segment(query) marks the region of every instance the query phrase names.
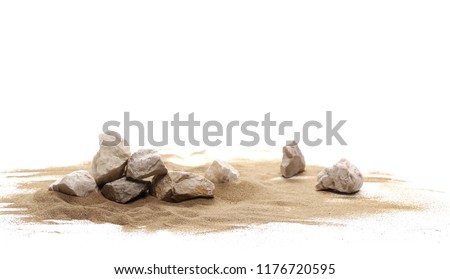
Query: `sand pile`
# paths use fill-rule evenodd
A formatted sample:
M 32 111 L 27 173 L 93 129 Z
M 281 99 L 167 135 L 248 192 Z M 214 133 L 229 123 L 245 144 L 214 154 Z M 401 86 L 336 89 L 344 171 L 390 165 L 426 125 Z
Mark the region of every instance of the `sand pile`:
M 19 184 L 19 188 L 36 190 L 34 192 L 18 194 L 1 199 L 0 203 L 13 203 L 7 208 L 23 208 L 21 212 L 0 212 L 0 214 L 20 214 L 22 220 L 28 222 L 50 223 L 54 220 L 87 220 L 97 223 L 110 223 L 120 225 L 126 230 L 144 229 L 150 231 L 161 230 L 207 232 L 227 230 L 242 226 L 275 222 L 287 222 L 313 224 L 320 224 L 319 218 L 350 218 L 357 216 L 402 210 L 416 210 L 415 206 L 368 198 L 358 193 L 354 195 L 345 195 L 329 192 L 317 192 L 315 188 L 317 176 L 323 167 L 307 166 L 306 170 L 290 179 L 280 178 L 279 161 L 265 161 L 238 160 L 230 162 L 240 171 L 241 176 L 239 182 L 218 184 L 215 190 L 214 199 L 200 199 L 190 200 L 180 203 L 169 203 L 159 200 L 152 196 L 148 196 L 128 204 L 119 204 L 104 198 L 100 192 L 94 192 L 83 198 L 48 191 L 48 186 L 55 180 L 41 181 L 43 176 L 51 175 L 58 178 L 75 170 L 88 169 L 90 165 L 22 171 L 26 172 L 38 172 L 30 177 L 36 177 L 36 181 Z M 196 167 L 177 165 L 170 162 L 171 155 L 162 156 L 168 168 L 202 174 L 207 170 L 208 164 Z M 386 183 L 390 182 L 389 178 L 377 178 L 373 181 Z M 371 179 L 367 178 L 365 182 L 370 184 Z

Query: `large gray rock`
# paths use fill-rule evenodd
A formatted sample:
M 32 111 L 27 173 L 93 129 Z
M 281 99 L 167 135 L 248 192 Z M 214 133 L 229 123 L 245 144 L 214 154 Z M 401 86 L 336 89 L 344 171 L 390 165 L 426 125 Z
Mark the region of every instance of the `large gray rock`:
M 297 142 L 291 142 L 283 147 L 283 154 L 282 161 L 280 166 L 280 170 L 283 177 L 288 178 L 293 176 L 305 170 L 305 161 L 304 157 L 299 148 Z
M 218 183 L 233 182 L 238 180 L 240 175 L 239 171 L 238 171 L 232 166 L 228 163 L 224 161 L 220 160 L 215 160 L 210 166 L 205 173 L 205 177 L 209 180 L 215 183 Z
M 131 181 L 124 177 L 118 180 L 105 184 L 100 192 L 104 195 L 103 196 L 110 200 L 120 203 L 126 203 L 140 196 L 146 192 L 150 187 L 150 183 L 142 181 Z
M 162 160 L 160 155 L 156 150 L 148 149 L 141 149 L 134 153 L 133 153 L 128 162 L 126 176 L 135 179 L 143 179 L 151 176 L 158 175 L 167 174 L 167 169 Z
M 178 202 L 195 198 L 212 198 L 214 195 L 215 186 L 212 182 L 201 176 L 193 173 L 178 171 L 169 171 L 166 175 L 154 176 L 152 183 L 153 193 L 158 199 L 170 202 Z
M 322 170 L 318 175 L 318 182 L 316 186 L 316 190 L 331 190 L 343 193 L 354 193 L 358 192 L 361 188 L 363 184 L 363 177 L 359 170 L 355 166 L 345 159 L 342 159 L 332 167 Z
M 122 139 L 121 139 L 119 134 L 115 133 L 110 133 L 115 135 L 115 136 L 104 134 L 100 134 L 99 139 L 99 144 L 100 148 L 99 150 L 93 159 L 91 169 L 91 173 L 95 180 L 98 185 L 103 185 L 109 182 L 114 181 L 124 176 L 124 173 L 127 162 L 131 154 L 130 149 L 127 143 Z M 121 141 L 116 145 L 110 147 L 108 143 L 113 142 L 116 136 Z
M 69 195 L 84 197 L 95 190 L 97 186 L 95 181 L 93 177 L 87 171 L 82 170 L 76 171 L 69 174 L 51 184 L 48 191 L 57 191 Z

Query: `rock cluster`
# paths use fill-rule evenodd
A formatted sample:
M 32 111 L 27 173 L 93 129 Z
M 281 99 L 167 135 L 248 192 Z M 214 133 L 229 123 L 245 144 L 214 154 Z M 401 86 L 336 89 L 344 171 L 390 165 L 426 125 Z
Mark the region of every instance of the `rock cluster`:
M 179 202 L 196 198 L 214 198 L 215 184 L 203 176 L 193 173 L 178 171 L 168 171 L 160 155 L 156 150 L 148 149 L 142 149 L 131 154 L 130 149 L 127 142 L 121 138 L 119 134 L 113 132 L 109 134 L 100 134 L 99 139 L 99 150 L 93 159 L 90 173 L 86 171 L 77 171 L 69 174 L 51 184 L 49 190 L 80 197 L 84 197 L 97 190 L 106 198 L 117 203 L 127 203 L 150 194 L 161 200 L 169 202 Z M 215 183 L 232 182 L 239 178 L 239 172 L 225 161 L 214 161 L 206 173 Z M 115 144 L 111 144 L 117 139 L 121 139 Z

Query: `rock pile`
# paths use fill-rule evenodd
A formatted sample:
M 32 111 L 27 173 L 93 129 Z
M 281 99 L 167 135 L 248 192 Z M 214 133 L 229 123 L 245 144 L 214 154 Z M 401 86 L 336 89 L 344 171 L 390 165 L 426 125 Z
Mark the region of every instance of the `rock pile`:
M 158 199 L 169 202 L 179 202 L 190 199 L 199 198 L 214 198 L 215 184 L 203 176 L 193 173 L 177 171 L 168 171 L 159 153 L 151 149 L 141 149 L 132 154 L 127 142 L 116 133 L 100 134 L 99 139 L 99 150 L 93 159 L 90 173 L 86 171 L 77 171 L 69 174 L 51 184 L 49 190 L 80 197 L 84 197 L 95 190 L 100 191 L 105 198 L 118 203 L 127 203 L 149 194 L 153 195 Z M 206 173 L 215 183 L 230 182 L 238 180 L 239 172 L 225 161 L 214 161 Z M 121 139 L 118 144 L 111 146 L 111 144 L 116 138 Z

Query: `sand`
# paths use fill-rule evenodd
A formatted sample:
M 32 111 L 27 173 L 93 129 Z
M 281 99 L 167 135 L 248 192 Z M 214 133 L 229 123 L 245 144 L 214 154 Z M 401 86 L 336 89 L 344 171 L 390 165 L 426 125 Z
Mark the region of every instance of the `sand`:
M 168 203 L 149 196 L 131 203 L 123 205 L 107 200 L 99 192 L 95 192 L 84 198 L 70 196 L 55 192 L 48 191 L 48 187 L 54 180 L 41 180 L 47 176 L 60 177 L 72 171 L 89 168 L 89 164 L 68 167 L 33 170 L 24 170 L 15 172 L 34 173 L 26 177 L 37 180 L 17 185 L 21 189 L 33 190 L 0 199 L 0 203 L 12 203 L 5 208 L 24 209 L 20 211 L 0 212 L 0 214 L 17 214 L 22 222 L 43 223 L 51 224 L 56 220 L 87 220 L 97 223 L 110 223 L 123 226 L 123 230 L 136 230 L 155 231 L 159 230 L 201 232 L 211 232 L 229 230 L 245 226 L 275 222 L 286 222 L 321 225 L 327 219 L 354 218 L 366 215 L 405 210 L 419 210 L 418 206 L 366 197 L 362 193 L 365 187 L 370 187 L 371 182 L 384 183 L 391 186 L 397 182 L 386 176 L 374 175 L 366 179 L 361 192 L 354 195 L 344 195 L 331 192 L 318 192 L 314 189 L 317 174 L 324 168 L 317 166 L 307 166 L 306 171 L 290 179 L 281 179 L 279 171 L 279 161 L 256 161 L 242 159 L 230 162 L 241 172 L 241 180 L 237 183 L 216 184 L 215 199 L 198 199 L 177 203 Z M 190 171 L 201 175 L 209 165 L 193 166 L 184 166 L 170 163 L 170 155 L 165 158 L 168 169 Z

